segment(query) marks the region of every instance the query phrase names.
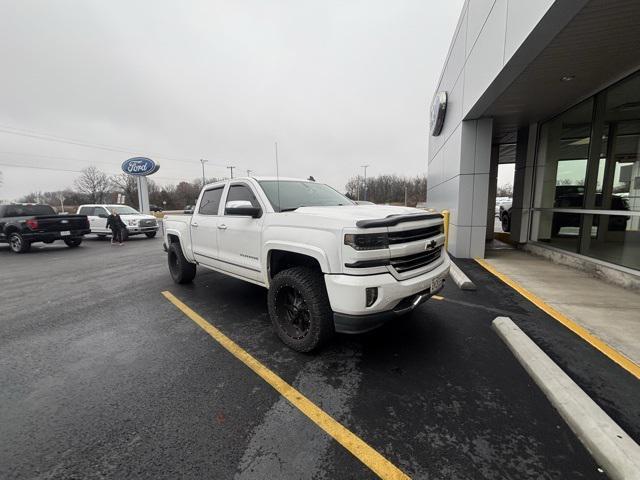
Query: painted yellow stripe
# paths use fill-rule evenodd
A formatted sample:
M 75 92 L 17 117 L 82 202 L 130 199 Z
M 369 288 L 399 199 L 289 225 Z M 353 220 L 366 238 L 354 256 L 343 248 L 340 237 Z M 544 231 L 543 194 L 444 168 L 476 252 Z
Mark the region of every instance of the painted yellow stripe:
M 640 366 L 635 363 L 630 359 L 610 346 L 606 343 L 589 332 L 583 327 L 579 325 L 546 303 L 539 297 L 526 289 L 517 282 L 506 275 L 498 271 L 486 261 L 482 259 L 474 259 L 478 263 L 491 273 L 515 290 L 534 304 L 598 350 L 640 380 Z
M 382 479 L 406 479 L 410 478 L 386 459 L 370 446 L 330 416 L 293 387 L 287 383 L 272 371 L 262 364 L 224 334 L 168 291 L 163 291 L 162 295 L 204 330 L 228 351 L 247 366 L 317 425 L 356 457 Z
M 437 295 L 434 295 L 430 298 L 434 299 L 439 300 L 444 300 L 444 297 Z

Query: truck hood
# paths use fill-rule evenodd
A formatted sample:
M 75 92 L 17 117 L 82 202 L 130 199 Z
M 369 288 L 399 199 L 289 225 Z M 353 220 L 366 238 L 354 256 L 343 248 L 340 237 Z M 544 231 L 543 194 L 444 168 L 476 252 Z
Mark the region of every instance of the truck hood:
M 367 220 L 382 219 L 393 215 L 426 214 L 425 210 L 409 207 L 374 205 L 347 205 L 343 206 L 325 206 L 301 207 L 290 213 L 294 215 L 299 215 L 312 216 L 329 219 L 342 221 L 346 224 L 353 225 L 358 221 L 363 220 Z

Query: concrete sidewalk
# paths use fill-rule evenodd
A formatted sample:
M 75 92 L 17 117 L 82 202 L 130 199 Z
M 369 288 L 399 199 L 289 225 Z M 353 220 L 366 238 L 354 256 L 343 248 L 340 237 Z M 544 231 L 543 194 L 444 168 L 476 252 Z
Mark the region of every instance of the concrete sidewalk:
M 545 302 L 636 363 L 640 365 L 640 294 L 605 282 L 595 278 L 584 272 L 565 266 L 556 264 L 546 259 L 515 249 L 487 250 L 485 261 L 498 271 L 506 275 L 540 298 Z

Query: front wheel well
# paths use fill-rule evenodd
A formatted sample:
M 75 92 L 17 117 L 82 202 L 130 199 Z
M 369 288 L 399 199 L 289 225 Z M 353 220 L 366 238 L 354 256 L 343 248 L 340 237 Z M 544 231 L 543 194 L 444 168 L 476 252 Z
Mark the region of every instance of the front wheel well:
M 167 238 L 169 243 L 169 244 L 178 243 L 179 245 L 180 241 L 180 240 L 178 236 L 174 234 L 168 234 Z
M 290 268 L 303 266 L 319 272 L 322 271 L 320 264 L 317 259 L 308 255 L 298 253 L 284 250 L 272 250 L 269 252 L 268 265 L 269 278 L 272 279 L 280 272 Z

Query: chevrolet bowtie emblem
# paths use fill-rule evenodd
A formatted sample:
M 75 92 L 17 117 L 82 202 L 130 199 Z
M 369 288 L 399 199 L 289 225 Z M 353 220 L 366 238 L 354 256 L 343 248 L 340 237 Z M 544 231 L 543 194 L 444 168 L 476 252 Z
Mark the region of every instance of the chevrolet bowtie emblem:
M 437 244 L 435 240 L 433 240 L 425 242 L 424 250 L 430 250 L 435 248 Z

